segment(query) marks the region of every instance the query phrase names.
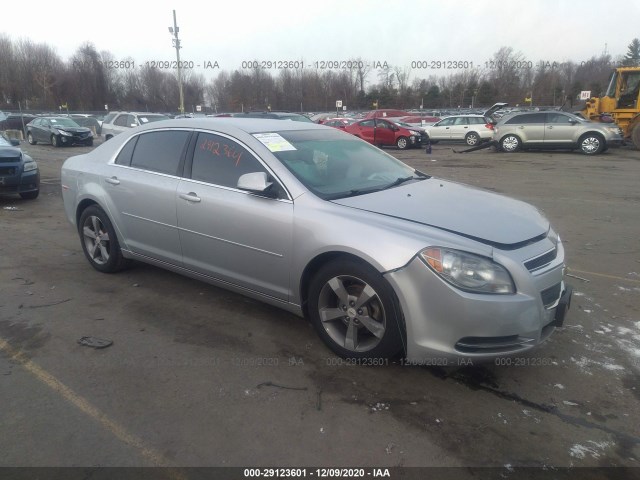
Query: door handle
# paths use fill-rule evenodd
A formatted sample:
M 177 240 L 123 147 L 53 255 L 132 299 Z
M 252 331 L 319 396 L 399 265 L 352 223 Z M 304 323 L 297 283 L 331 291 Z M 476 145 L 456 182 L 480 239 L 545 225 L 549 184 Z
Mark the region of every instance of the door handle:
M 546 128 L 550 129 L 553 129 L 553 126 L 549 126 Z
M 468 126 L 464 126 L 465 130 L 466 129 L 470 128 Z
M 522 126 L 519 126 L 518 129 L 523 129 L 526 127 Z
M 193 203 L 197 203 L 201 202 L 201 198 L 197 196 L 195 192 L 190 192 L 187 194 L 179 194 L 180 198 Z
M 114 177 L 106 178 L 105 177 L 105 182 L 110 184 L 113 185 L 119 185 L 120 183 L 116 176 L 112 176 Z

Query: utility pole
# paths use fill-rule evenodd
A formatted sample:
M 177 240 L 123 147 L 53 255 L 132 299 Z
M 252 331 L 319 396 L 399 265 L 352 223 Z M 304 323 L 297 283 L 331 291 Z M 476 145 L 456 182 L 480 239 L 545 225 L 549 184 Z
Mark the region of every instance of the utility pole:
M 177 25 L 176 15 L 176 11 L 173 9 L 173 16 L 174 26 L 168 28 L 170 33 L 175 37 L 172 40 L 173 45 L 176 50 L 177 64 L 178 76 L 179 94 L 179 98 L 180 102 L 179 109 L 181 114 L 184 114 L 184 101 L 182 81 L 180 55 L 179 51 L 181 46 L 178 34 L 179 34 L 179 28 Z

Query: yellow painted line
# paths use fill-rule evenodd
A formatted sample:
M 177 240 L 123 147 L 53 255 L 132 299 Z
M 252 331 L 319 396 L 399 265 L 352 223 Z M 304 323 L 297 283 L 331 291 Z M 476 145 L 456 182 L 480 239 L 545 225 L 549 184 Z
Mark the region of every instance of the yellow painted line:
M 145 445 L 142 439 L 127 431 L 125 427 L 114 421 L 84 398 L 26 357 L 22 352 L 15 350 L 5 339 L 0 338 L 0 351 L 4 351 L 8 355 L 9 359 L 19 364 L 40 381 L 57 393 L 65 400 L 96 421 L 122 442 L 136 449 L 145 458 L 157 466 L 166 467 L 169 463 L 161 453 Z M 169 478 L 180 480 L 186 478 L 179 472 L 170 469 L 167 473 Z
M 629 282 L 636 283 L 640 284 L 640 280 L 622 277 L 600 273 L 585 271 L 577 270 L 572 268 L 568 268 L 568 273 L 578 273 L 596 276 L 617 280 Z

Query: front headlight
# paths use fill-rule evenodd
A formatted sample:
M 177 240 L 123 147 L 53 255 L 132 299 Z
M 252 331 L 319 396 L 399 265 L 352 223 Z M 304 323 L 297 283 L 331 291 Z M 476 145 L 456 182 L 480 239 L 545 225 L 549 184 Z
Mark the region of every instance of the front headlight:
M 72 136 L 72 134 L 63 130 L 58 130 L 59 133 L 64 136 Z
M 24 164 L 24 168 L 23 171 L 26 172 L 34 170 L 38 170 L 36 169 L 38 168 L 36 162 L 32 161 L 31 162 L 27 162 Z
M 454 286 L 463 290 L 475 293 L 502 294 L 515 294 L 515 288 L 512 278 L 506 269 L 490 259 L 469 253 L 440 247 L 431 247 L 420 252 L 420 257 L 433 271 L 446 281 Z
M 607 129 L 612 133 L 617 134 L 615 135 L 620 135 L 620 129 L 617 127 L 608 127 Z
M 420 136 L 420 133 L 416 131 L 410 130 L 409 129 L 410 134 L 416 136 Z

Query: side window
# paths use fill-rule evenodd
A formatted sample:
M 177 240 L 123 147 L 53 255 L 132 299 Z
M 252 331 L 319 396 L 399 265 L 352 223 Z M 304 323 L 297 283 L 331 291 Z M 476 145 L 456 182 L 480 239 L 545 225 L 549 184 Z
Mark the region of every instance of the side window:
M 545 113 L 536 113 L 534 114 L 529 114 L 517 115 L 511 119 L 506 122 L 506 124 L 545 124 Z
M 376 127 L 380 129 L 389 129 L 390 127 L 390 126 L 386 121 L 382 121 L 378 120 L 376 123 Z
M 137 144 L 135 146 L 131 161 L 131 166 L 151 171 L 172 175 L 178 175 L 178 168 L 183 151 L 190 132 L 186 131 L 172 130 L 174 131 L 163 131 L 146 133 L 138 136 Z
M 121 126 L 127 126 L 126 122 L 127 116 L 126 114 L 122 114 L 118 116 L 117 116 L 114 121 L 114 125 Z
M 436 125 L 439 126 L 452 126 L 455 119 L 453 118 L 448 118 L 441 121 Z
M 549 113 L 545 114 L 547 115 L 546 123 L 559 124 L 563 124 L 568 125 L 570 124 L 569 119 L 570 121 L 570 117 L 567 116 L 559 113 Z
M 456 117 L 455 120 L 454 125 L 467 125 L 468 123 L 467 118 L 465 117 Z
M 360 124 L 361 127 L 374 127 L 375 125 L 375 123 L 373 119 L 371 120 L 362 121 Z
M 131 164 L 132 157 L 136 144 L 138 140 L 139 136 L 136 136 L 127 142 L 121 150 L 116 158 L 115 163 L 119 165 L 130 166 Z
M 248 151 L 234 141 L 218 135 L 206 133 L 199 133 L 193 157 L 191 176 L 192 179 L 237 189 L 237 183 L 240 176 L 247 173 L 260 172 L 268 173 L 262 164 Z

